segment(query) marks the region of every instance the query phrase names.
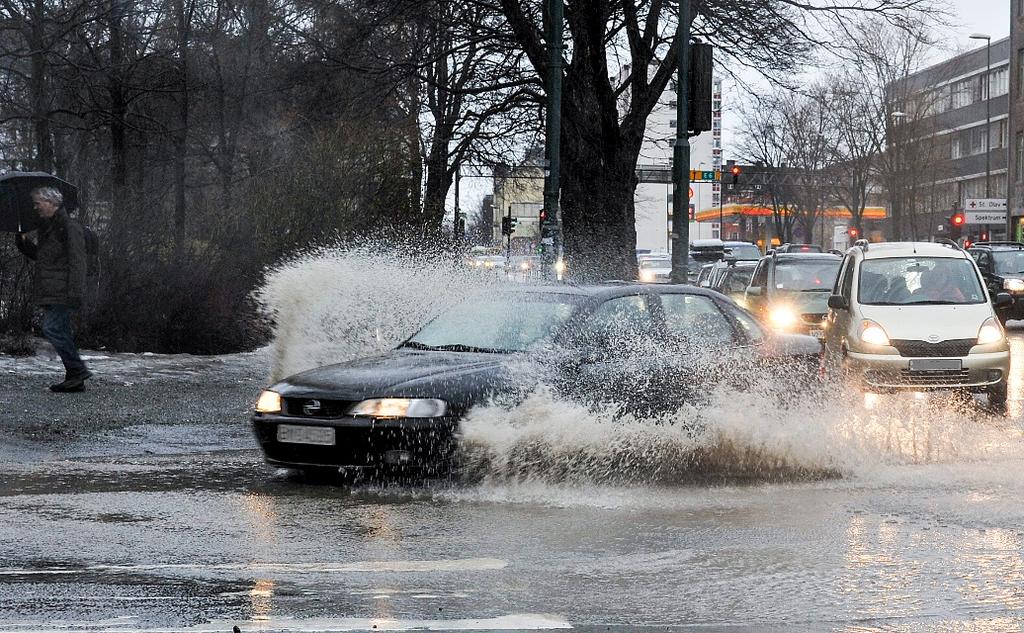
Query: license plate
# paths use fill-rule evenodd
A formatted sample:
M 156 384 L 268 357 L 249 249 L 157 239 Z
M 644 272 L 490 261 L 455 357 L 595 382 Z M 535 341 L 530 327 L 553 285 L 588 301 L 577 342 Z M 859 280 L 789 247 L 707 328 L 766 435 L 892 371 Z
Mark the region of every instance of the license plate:
M 823 329 L 813 329 L 813 328 L 809 330 L 809 335 L 818 338 L 824 338 L 825 333 Z
M 961 371 L 963 362 L 959 359 L 914 359 L 909 361 L 909 369 L 912 371 Z
M 282 424 L 277 426 L 277 441 L 283 443 L 306 444 L 332 446 L 336 444 L 335 433 L 335 429 L 331 427 L 323 427 L 292 425 Z

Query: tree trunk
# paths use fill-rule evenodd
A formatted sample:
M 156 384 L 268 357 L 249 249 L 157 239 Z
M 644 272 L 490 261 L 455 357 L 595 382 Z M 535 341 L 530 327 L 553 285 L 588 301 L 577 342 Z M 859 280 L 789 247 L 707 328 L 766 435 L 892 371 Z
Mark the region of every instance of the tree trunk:
M 177 16 L 177 40 L 179 71 L 178 121 L 174 134 L 174 180 L 175 196 L 174 219 L 174 245 L 175 259 L 180 262 L 184 254 L 186 237 L 186 167 L 187 137 L 189 121 L 189 84 L 188 61 L 188 17 L 184 0 L 176 0 L 175 5 Z
M 30 29 L 31 71 L 32 113 L 34 140 L 36 149 L 35 168 L 40 171 L 51 172 L 53 168 L 53 149 L 50 129 L 49 112 L 46 87 L 48 70 L 47 55 L 45 39 L 45 10 L 43 0 L 34 0 L 32 11 L 32 23 Z
M 123 18 L 125 10 L 124 4 L 126 0 L 111 0 L 111 10 L 109 28 L 109 47 L 110 65 L 109 76 L 110 110 L 112 206 L 111 231 L 115 243 L 124 243 L 123 237 L 127 230 L 127 156 L 126 127 L 127 104 L 124 92 L 123 79 L 124 50 L 123 43 Z

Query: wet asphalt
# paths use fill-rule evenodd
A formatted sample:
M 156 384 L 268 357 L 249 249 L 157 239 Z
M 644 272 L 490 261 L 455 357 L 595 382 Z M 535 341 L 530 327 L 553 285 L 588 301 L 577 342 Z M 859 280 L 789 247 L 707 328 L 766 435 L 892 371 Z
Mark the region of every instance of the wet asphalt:
M 248 427 L 247 411 L 268 370 L 265 352 L 209 358 L 90 354 L 95 377 L 86 393 L 58 396 L 47 391 L 57 359 L 44 353 L 32 359 L 0 358 L 4 438 L 0 440 L 0 631 L 355 631 L 400 630 L 520 631 L 524 630 L 641 631 L 1018 631 L 1024 626 L 1024 454 L 1020 424 L 1021 384 L 1007 416 L 983 418 L 965 434 L 993 434 L 934 460 L 916 458 L 865 463 L 843 477 L 785 483 L 605 486 L 524 479 L 458 483 L 343 485 L 336 481 L 311 481 L 263 464 Z

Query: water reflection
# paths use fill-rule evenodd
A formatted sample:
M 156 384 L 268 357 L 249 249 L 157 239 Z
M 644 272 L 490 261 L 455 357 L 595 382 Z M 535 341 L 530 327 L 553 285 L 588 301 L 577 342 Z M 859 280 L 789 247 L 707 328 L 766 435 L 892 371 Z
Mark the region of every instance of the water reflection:
M 267 579 L 262 579 L 256 581 L 249 593 L 251 605 L 252 620 L 268 620 L 271 618 L 275 584 L 274 581 Z

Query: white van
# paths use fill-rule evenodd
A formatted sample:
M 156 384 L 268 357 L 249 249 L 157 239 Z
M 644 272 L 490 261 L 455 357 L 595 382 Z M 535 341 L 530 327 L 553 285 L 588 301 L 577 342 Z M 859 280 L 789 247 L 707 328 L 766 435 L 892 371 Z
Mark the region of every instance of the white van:
M 1008 341 L 993 309 L 1013 300 L 1002 292 L 991 303 L 980 273 L 972 257 L 953 243 L 868 243 L 862 239 L 845 254 L 829 304 L 824 341 L 826 367 L 840 369 L 871 391 L 953 389 L 987 393 L 990 404 L 1000 404 L 1006 401 L 1010 358 Z

